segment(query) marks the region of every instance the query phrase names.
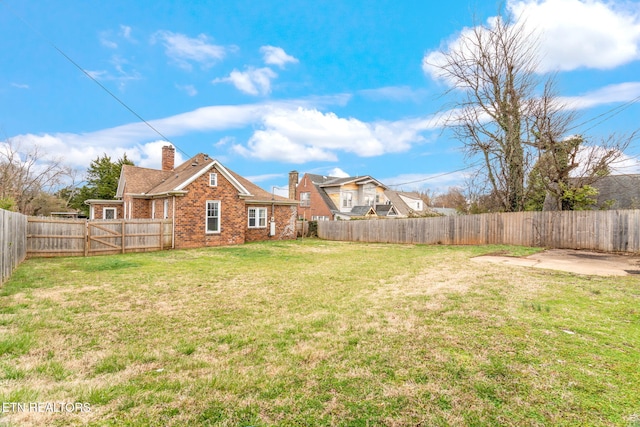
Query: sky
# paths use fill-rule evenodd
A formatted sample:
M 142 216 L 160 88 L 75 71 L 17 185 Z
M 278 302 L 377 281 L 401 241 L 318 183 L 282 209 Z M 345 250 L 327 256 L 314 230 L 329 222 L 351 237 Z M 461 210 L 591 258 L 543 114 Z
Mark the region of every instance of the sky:
M 447 112 L 449 83 L 438 78 L 428 64 L 442 50 L 456 49 L 458 37 L 478 24 L 491 23 L 501 6 L 525 20 L 527 26 L 538 34 L 540 46 L 540 73 L 554 73 L 559 94 L 578 115 L 576 131 L 595 141 L 613 135 L 627 135 L 640 127 L 640 1 L 552 0 L 493 1 L 467 0 L 432 1 L 398 0 L 255 1 L 251 0 L 168 1 L 138 2 L 127 0 L 0 0 L 0 144 L 10 141 L 23 147 L 36 146 L 48 156 L 59 159 L 81 172 L 97 157 L 107 153 L 114 160 L 125 154 L 139 166 L 160 168 L 161 147 L 169 141 L 177 148 L 177 163 L 204 152 L 267 190 L 285 195 L 289 170 L 336 176 L 370 175 L 397 190 L 444 192 L 450 186 L 463 185 L 474 161 L 465 157 L 461 144 L 443 125 L 441 118 Z M 616 167 L 616 173 L 640 173 L 640 141 L 634 141 Z

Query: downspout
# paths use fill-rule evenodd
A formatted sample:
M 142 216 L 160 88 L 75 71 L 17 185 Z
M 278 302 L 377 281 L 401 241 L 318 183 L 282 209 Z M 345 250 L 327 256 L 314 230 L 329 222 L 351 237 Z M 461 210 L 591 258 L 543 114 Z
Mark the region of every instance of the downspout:
M 272 203 L 272 209 L 271 214 L 272 212 L 271 218 L 271 222 L 273 225 L 270 224 L 270 230 L 269 228 L 270 233 L 269 233 L 271 237 L 275 236 L 275 203 Z M 273 234 L 272 232 L 273 230 Z
M 172 211 L 172 249 L 175 249 L 175 199 L 176 195 L 172 196 L 172 206 L 173 204 Z

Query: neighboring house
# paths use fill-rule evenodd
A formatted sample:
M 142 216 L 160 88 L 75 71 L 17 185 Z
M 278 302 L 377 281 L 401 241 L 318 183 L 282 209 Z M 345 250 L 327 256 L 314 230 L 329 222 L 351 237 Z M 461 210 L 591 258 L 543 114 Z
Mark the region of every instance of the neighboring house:
M 590 185 L 598 190 L 596 208 L 621 209 L 640 209 L 640 174 L 626 174 L 624 175 L 610 175 L 602 177 Z
M 171 219 L 173 223 L 175 248 L 185 248 L 239 244 L 249 241 L 291 239 L 296 237 L 295 225 L 297 201 L 271 194 L 225 167 L 219 162 L 202 153 L 174 168 L 175 149 L 169 145 L 162 148 L 162 170 L 123 165 L 115 200 L 88 200 L 91 219 Z
M 390 190 L 386 190 L 385 195 L 397 210 L 400 217 L 408 217 L 413 215 L 420 216 L 432 212 L 426 205 L 420 195 L 416 192 L 403 192 Z
M 386 194 L 390 190 L 383 184 L 370 176 L 348 177 L 339 177 L 325 176 L 306 173 L 298 182 L 298 171 L 291 171 L 289 178 L 289 198 L 299 200 L 298 217 L 308 220 L 324 220 L 347 219 L 367 217 L 397 217 L 402 216 Z

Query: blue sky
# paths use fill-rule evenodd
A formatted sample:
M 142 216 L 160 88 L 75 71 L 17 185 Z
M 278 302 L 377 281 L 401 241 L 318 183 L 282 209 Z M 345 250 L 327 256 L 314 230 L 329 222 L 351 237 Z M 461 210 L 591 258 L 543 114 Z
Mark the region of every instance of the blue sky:
M 156 1 L 152 3 L 126 1 L 0 0 L 0 49 L 4 55 L 0 75 L 0 145 L 9 138 L 25 147 L 35 143 L 50 156 L 59 157 L 80 171 L 103 152 L 117 158 L 125 153 L 140 166 L 159 167 L 162 138 L 62 55 L 57 48 L 177 146 L 181 160 L 203 151 L 268 190 L 286 186 L 288 171 L 295 169 L 301 173 L 369 175 L 403 190 L 429 189 L 439 191 L 463 183 L 468 170 L 460 144 L 436 119 L 446 110 L 447 98 L 441 97 L 448 85 L 434 78 L 422 61 L 439 49 L 453 47 L 461 32 L 496 15 L 499 1 L 450 0 L 446 2 L 353 0 L 345 1 Z M 506 2 L 506 8 L 525 18 L 530 27 L 540 32 L 541 69 L 556 73 L 559 92 L 579 114 L 577 131 L 597 139 L 613 133 L 624 134 L 640 128 L 640 1 L 539 0 Z M 618 172 L 640 173 L 638 141 L 628 149 Z

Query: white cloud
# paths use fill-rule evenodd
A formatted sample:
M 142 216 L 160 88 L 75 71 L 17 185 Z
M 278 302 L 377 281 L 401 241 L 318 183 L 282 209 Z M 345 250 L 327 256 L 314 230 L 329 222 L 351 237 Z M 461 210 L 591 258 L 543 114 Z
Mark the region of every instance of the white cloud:
M 242 129 L 255 129 L 253 135 L 246 141 L 238 141 L 237 137 L 229 135 L 217 135 L 211 146 L 216 148 L 216 157 L 221 159 L 222 150 L 261 160 L 282 162 L 301 163 L 317 160 L 336 161 L 340 153 L 350 153 L 363 157 L 379 156 L 388 153 L 408 151 L 412 146 L 429 142 L 423 134 L 441 128 L 449 112 L 434 115 L 394 121 L 365 122 L 357 119 L 340 117 L 334 113 L 319 111 L 337 105 L 341 106 L 350 99 L 346 94 L 295 100 L 238 105 L 208 106 L 176 115 L 149 121 L 151 125 L 168 138 L 196 133 L 232 131 Z M 81 134 L 63 133 L 38 135 L 24 134 L 13 137 L 22 141 L 40 144 L 54 155 L 62 156 L 72 167 L 85 168 L 92 159 L 105 152 L 116 158 L 125 152 L 138 163 L 148 156 L 142 147 L 158 138 L 157 134 L 143 123 L 137 122 Z M 606 87 L 580 96 L 566 99 L 568 104 L 573 103 L 573 108 L 583 108 L 615 102 L 631 101 L 640 95 L 640 81 Z M 96 73 L 97 78 L 103 74 Z
M 116 49 L 118 48 L 118 44 L 112 40 L 110 39 L 111 35 L 110 32 L 101 32 L 99 35 L 99 40 L 102 45 L 110 49 Z
M 189 96 L 194 96 L 198 94 L 198 92 L 194 85 L 177 85 L 177 83 L 175 87 L 184 92 Z
M 261 46 L 260 51 L 263 55 L 264 63 L 270 65 L 275 65 L 282 68 L 288 63 L 299 63 L 298 59 L 294 57 L 287 54 L 283 49 L 279 47 L 269 46 Z
M 389 100 L 399 102 L 409 101 L 418 102 L 429 96 L 428 90 L 422 89 L 413 89 L 408 86 L 390 86 L 373 89 L 369 89 L 361 90 L 357 93 L 367 98 L 377 101 L 382 101 Z
M 611 165 L 611 170 L 612 174 L 640 174 L 640 158 L 637 156 L 632 157 L 624 154 Z
M 261 119 L 263 129 L 255 131 L 246 146 L 237 144 L 233 146 L 234 150 L 243 156 L 260 159 L 298 163 L 313 161 L 337 161 L 337 152 L 348 152 L 363 157 L 379 156 L 387 153 L 408 151 L 413 144 L 424 142 L 421 132 L 433 129 L 436 122 L 429 118 L 403 120 L 392 122 L 378 122 L 368 123 L 352 118 L 342 118 L 333 113 L 324 113 L 314 109 L 300 107 L 296 109 L 282 108 L 270 110 Z
M 559 100 L 569 108 L 577 110 L 584 109 L 606 104 L 636 101 L 640 94 L 640 82 L 624 82 L 626 83 L 615 84 L 606 86 L 579 96 L 569 97 L 563 97 Z
M 640 8 L 637 3 L 627 9 L 619 3 L 588 0 L 551 0 L 541 1 L 537 0 L 515 1 L 508 2 L 509 10 L 517 17 L 522 15 L 526 26 L 539 32 L 542 52 L 541 71 L 566 71 L 580 68 L 611 69 L 629 62 L 640 59 Z
M 98 35 L 100 43 L 104 46 L 110 49 L 117 49 L 120 45 L 115 41 L 116 39 L 123 40 L 134 43 L 137 41 L 131 36 L 132 29 L 130 26 L 120 25 L 119 30 L 116 32 L 112 30 L 101 31 Z
M 609 69 L 640 59 L 640 7 L 633 3 L 619 3 L 590 0 L 511 0 L 507 2 L 507 10 L 524 23 L 526 29 L 538 37 L 540 51 L 539 72 L 560 71 L 568 71 L 580 68 Z M 438 69 L 432 65 L 443 64 L 443 55 L 438 51 L 426 52 L 423 61 L 423 71 L 434 78 L 438 79 Z M 449 52 L 468 48 L 461 43 L 461 38 L 474 29 L 464 28 L 459 34 L 448 42 L 444 50 Z M 487 25 L 491 26 L 497 18 L 493 17 L 487 20 Z
M 277 160 L 288 163 L 303 163 L 311 160 L 322 161 L 337 161 L 338 159 L 336 155 L 324 149 L 310 145 L 300 144 L 277 132 L 269 130 L 270 131 L 256 131 L 248 142 L 248 147 L 240 145 L 234 145 L 233 148 L 238 154 L 249 157 L 267 161 L 272 160 Z
M 142 77 L 138 71 L 134 70 L 127 70 L 129 61 L 118 55 L 113 55 L 109 61 L 113 65 L 114 71 L 104 70 L 85 70 L 94 80 L 109 81 L 113 81 L 117 82 L 120 89 L 122 90 L 128 82 L 142 79 Z
M 245 178 L 253 183 L 255 183 L 274 180 L 274 179 L 278 179 L 282 178 L 286 175 L 285 174 L 279 173 L 273 173 L 269 174 L 265 174 L 252 176 L 246 176 Z
M 229 77 L 213 79 L 212 83 L 219 83 L 228 82 L 233 84 L 238 90 L 251 95 L 268 95 L 271 91 L 271 81 L 277 77 L 277 75 L 274 71 L 267 67 L 257 69 L 250 67 L 244 72 L 235 70 L 230 73 Z
M 157 140 L 155 141 L 146 143 L 141 145 L 137 145 L 132 149 L 127 149 L 127 157 L 133 160 L 136 165 L 138 166 L 150 168 L 160 169 L 162 164 L 162 147 L 168 145 L 172 145 L 163 140 Z M 182 155 L 178 150 L 176 150 L 174 160 L 176 166 L 184 162 Z
M 209 37 L 204 34 L 200 34 L 195 38 L 191 38 L 183 34 L 166 31 L 158 31 L 152 36 L 151 40 L 152 44 L 161 41 L 165 47 L 165 53 L 170 58 L 179 66 L 184 69 L 188 70 L 192 69 L 192 62 L 198 63 L 205 68 L 210 67 L 224 58 L 226 54 L 226 49 L 222 46 L 210 43 Z
M 60 158 L 71 167 L 83 170 L 96 158 L 105 154 L 116 160 L 124 156 L 124 154 L 138 166 L 154 168 L 161 168 L 161 147 L 168 144 L 166 141 L 159 140 L 138 144 L 132 144 L 126 140 L 99 139 L 88 145 L 84 135 L 70 134 L 42 135 L 25 134 L 12 137 L 16 144 L 26 148 L 36 146 L 54 158 Z M 180 152 L 176 150 L 175 159 L 176 164 L 181 164 L 184 160 Z
M 328 171 L 328 176 L 338 177 L 343 178 L 349 177 L 350 175 L 339 167 L 337 167 Z
M 28 89 L 31 87 L 27 84 L 13 83 L 11 83 L 11 86 L 20 89 Z
M 133 41 L 133 39 L 131 35 L 132 29 L 130 26 L 122 25 L 120 25 L 120 35 L 125 39 Z

